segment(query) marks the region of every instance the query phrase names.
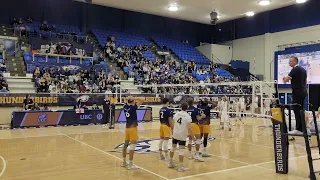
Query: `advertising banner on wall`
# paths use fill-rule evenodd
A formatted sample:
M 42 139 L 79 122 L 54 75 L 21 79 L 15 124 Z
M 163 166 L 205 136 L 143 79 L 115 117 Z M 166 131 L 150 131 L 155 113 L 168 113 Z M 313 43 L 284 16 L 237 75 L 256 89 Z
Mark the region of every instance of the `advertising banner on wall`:
M 85 102 L 89 106 L 95 103 L 98 105 L 103 105 L 106 94 L 31 94 L 31 99 L 36 103 L 40 105 L 47 104 L 50 106 L 72 106 L 76 105 L 78 101 Z M 223 97 L 223 95 L 215 94 L 193 95 L 195 94 L 175 94 L 177 95 L 171 94 L 122 94 L 121 99 L 118 94 L 118 102 L 126 103 L 129 95 L 134 97 L 135 99 L 139 99 L 143 100 L 145 105 L 160 105 L 164 97 L 169 98 L 171 104 L 181 104 L 182 102 L 186 102 L 188 98 L 193 98 L 196 103 L 202 99 L 206 98 L 210 101 L 218 101 L 218 97 Z M 19 93 L 20 94 L 11 93 L 6 94 L 0 94 L 0 107 L 23 107 L 23 102 L 27 94 Z M 246 104 L 251 104 L 252 100 L 252 95 L 241 95 L 245 98 Z M 240 98 L 240 95 L 233 95 L 231 94 L 226 96 L 229 101 L 233 101 L 237 98 Z M 114 95 L 107 95 L 111 102 L 111 103 L 115 103 L 117 99 Z

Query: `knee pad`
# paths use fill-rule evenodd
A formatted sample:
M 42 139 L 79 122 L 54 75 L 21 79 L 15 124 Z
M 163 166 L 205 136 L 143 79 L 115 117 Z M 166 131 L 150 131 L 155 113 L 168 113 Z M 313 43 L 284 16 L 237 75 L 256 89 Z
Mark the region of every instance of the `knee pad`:
M 184 151 L 185 153 L 184 149 L 179 149 L 179 154 L 180 156 L 184 156 Z
M 164 139 L 160 139 L 159 146 L 159 150 L 162 150 L 162 146 L 164 141 Z
M 189 143 L 188 144 L 192 145 L 192 139 L 189 138 L 189 142 L 188 140 Z
M 201 139 L 196 139 L 196 144 L 201 144 Z
M 163 146 L 163 150 L 166 151 L 168 150 L 168 140 L 164 140 Z
M 129 150 L 133 150 L 134 152 L 136 145 L 137 144 L 130 144 L 129 146 Z
M 123 149 L 127 149 L 129 145 L 129 142 L 125 141 L 124 146 L 123 144 Z
M 174 152 L 176 151 L 176 147 L 172 147 L 171 152 L 175 153 Z

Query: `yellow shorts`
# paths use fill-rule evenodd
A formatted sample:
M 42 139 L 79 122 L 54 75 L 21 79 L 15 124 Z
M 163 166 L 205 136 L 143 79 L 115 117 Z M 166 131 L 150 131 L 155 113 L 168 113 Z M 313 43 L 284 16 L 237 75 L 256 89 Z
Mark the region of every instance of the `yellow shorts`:
M 162 137 L 169 138 L 171 134 L 171 128 L 168 126 L 164 124 L 161 124 L 160 127 L 160 137 Z
M 191 123 L 191 129 L 194 135 L 200 135 L 201 134 L 200 131 L 199 125 L 195 123 Z
M 202 134 L 209 134 L 210 132 L 210 125 L 205 124 L 201 124 L 199 125 L 200 131 Z
M 128 141 L 137 141 L 138 139 L 138 131 L 137 127 L 129 127 L 131 128 L 126 128 L 125 133 L 125 140 Z

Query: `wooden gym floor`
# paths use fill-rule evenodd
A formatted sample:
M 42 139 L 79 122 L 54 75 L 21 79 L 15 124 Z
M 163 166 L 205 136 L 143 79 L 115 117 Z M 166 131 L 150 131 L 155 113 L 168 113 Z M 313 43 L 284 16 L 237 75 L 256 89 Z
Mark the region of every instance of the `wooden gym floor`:
M 257 128 L 264 123 L 270 123 L 270 119 L 246 118 L 244 126 L 233 126 L 233 138 L 225 131 L 221 136 L 215 120 L 212 124 L 212 137 L 217 138 L 209 142 L 208 152 L 213 156 L 209 158 L 205 158 L 205 162 L 197 162 L 186 160 L 185 165 L 191 169 L 185 173 L 180 173 L 175 170 L 167 168 L 167 163 L 157 159 L 159 153 L 137 153 L 133 160 L 141 169 L 129 171 L 121 167 L 121 153 L 112 151 L 118 151 L 122 148 L 114 149 L 124 141 L 124 124 L 117 124 L 115 129 L 111 130 L 98 125 L 86 126 L 58 127 L 16 130 L 0 130 L 0 180 L 96 180 L 117 179 L 126 180 L 181 179 L 205 179 L 228 180 L 268 180 L 272 179 L 285 180 L 297 180 L 308 179 L 308 165 L 305 150 L 304 139 L 298 138 L 290 145 L 289 162 L 289 174 L 283 175 L 275 173 L 274 163 L 273 140 L 271 128 Z M 159 128 L 159 122 L 139 123 L 139 135 L 142 140 L 137 146 L 138 152 L 158 149 L 157 141 Z M 320 163 L 315 163 L 315 169 L 320 168 Z M 317 151 L 313 151 L 314 157 L 319 157 Z M 312 144 L 315 144 L 315 139 L 312 139 Z M 188 157 L 188 151 L 185 156 Z

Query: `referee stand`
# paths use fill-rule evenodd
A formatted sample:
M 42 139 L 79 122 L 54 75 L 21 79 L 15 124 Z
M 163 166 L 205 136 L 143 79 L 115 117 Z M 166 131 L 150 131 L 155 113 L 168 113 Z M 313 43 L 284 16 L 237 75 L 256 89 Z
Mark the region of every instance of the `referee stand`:
M 311 153 L 311 149 L 318 149 L 318 150 L 320 156 L 320 144 L 319 133 L 316 118 L 315 110 L 312 104 L 309 104 L 312 111 L 314 125 L 315 127 L 315 133 L 308 133 L 306 124 L 305 119 L 305 111 L 304 109 L 300 111 L 301 117 L 302 122 L 301 122 L 303 130 L 303 134 L 300 135 L 288 133 L 287 124 L 285 118 L 285 109 L 287 109 L 289 113 L 289 129 L 291 132 L 291 106 L 302 106 L 299 104 L 288 104 L 286 105 L 280 105 L 277 107 L 272 109 L 272 116 L 274 140 L 274 144 L 276 172 L 278 173 L 287 174 L 288 172 L 288 147 L 289 145 L 288 136 L 297 136 L 304 137 L 305 142 L 309 168 L 310 173 L 309 178 L 312 180 L 316 180 L 315 173 L 319 173 L 320 171 L 314 171 L 313 161 L 320 160 L 320 158 L 313 158 Z M 316 136 L 317 142 L 317 146 L 310 146 L 309 137 Z M 281 130 L 281 136 L 279 135 Z

